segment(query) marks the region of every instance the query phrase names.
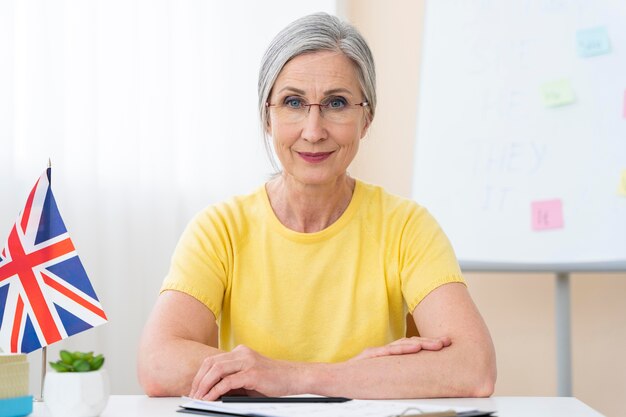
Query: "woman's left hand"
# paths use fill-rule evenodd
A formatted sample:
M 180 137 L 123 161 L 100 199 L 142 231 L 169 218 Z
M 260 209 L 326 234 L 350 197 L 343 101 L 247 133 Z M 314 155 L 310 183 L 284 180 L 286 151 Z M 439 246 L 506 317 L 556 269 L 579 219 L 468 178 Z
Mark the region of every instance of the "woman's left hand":
M 358 355 L 352 358 L 351 360 L 357 360 L 373 358 L 382 356 L 401 355 L 417 353 L 422 350 L 435 351 L 443 349 L 451 344 L 451 339 L 448 337 L 440 337 L 434 338 L 418 337 L 414 336 L 409 338 L 402 338 L 383 346 L 375 347 L 366 349 Z
M 230 352 L 207 357 L 194 377 L 190 393 L 190 398 L 213 401 L 230 392 L 240 394 L 252 396 L 283 396 L 295 393 L 297 376 L 302 365 L 295 363 L 270 359 L 241 344 Z

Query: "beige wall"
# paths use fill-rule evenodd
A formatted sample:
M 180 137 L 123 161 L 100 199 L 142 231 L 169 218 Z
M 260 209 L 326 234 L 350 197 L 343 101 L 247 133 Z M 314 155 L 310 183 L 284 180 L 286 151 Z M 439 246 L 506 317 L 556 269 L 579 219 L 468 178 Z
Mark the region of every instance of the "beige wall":
M 353 176 L 382 185 L 395 194 L 410 197 L 413 165 L 413 145 L 415 136 L 421 35 L 424 10 L 423 1 L 399 0 L 394 1 L 366 0 L 348 0 L 340 3 L 340 11 L 361 30 L 372 48 L 377 66 L 379 100 L 376 118 L 368 135 L 362 142 L 360 152 L 350 171 Z M 489 327 L 496 346 L 498 365 L 498 379 L 495 396 L 556 396 L 556 352 L 554 315 L 555 281 L 551 274 L 472 274 L 466 275 L 471 292 Z M 571 279 L 573 382 L 574 395 L 607 416 L 626 416 L 622 402 L 626 391 L 626 362 L 621 354 L 626 348 L 626 274 L 574 274 Z

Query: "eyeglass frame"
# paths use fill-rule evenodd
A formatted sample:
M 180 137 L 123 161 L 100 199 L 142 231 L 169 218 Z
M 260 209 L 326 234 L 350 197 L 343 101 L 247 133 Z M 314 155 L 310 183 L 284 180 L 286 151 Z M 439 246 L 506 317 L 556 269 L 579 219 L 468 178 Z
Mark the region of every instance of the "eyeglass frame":
M 306 115 L 310 114 L 311 106 L 318 106 L 320 112 L 320 116 L 324 118 L 324 111 L 322 108 L 326 109 L 330 108 L 330 102 L 326 104 L 320 103 L 309 103 L 300 105 L 303 107 L 308 107 Z M 265 105 L 268 109 L 272 107 L 279 108 L 286 107 L 284 103 L 277 103 L 273 104 L 269 102 L 266 102 Z M 368 101 L 364 101 L 362 102 L 353 104 L 347 103 L 346 106 L 357 106 L 363 108 L 370 106 Z M 295 108 L 290 108 L 293 109 Z

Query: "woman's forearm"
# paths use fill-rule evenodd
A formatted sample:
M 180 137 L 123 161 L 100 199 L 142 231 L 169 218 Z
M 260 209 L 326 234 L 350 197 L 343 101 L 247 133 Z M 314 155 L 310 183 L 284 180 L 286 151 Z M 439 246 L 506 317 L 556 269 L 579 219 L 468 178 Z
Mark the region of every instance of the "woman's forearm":
M 217 327 L 213 313 L 205 306 L 194 298 L 184 293 L 176 291 L 166 291 L 160 295 L 144 329 L 138 351 L 138 372 L 139 382 L 148 396 L 174 396 L 189 395 L 192 381 L 204 359 L 221 351 L 211 346 L 217 346 Z
M 489 347 L 469 350 L 454 344 L 439 351 L 422 351 L 412 354 L 387 356 L 361 360 L 355 360 L 334 364 L 314 364 L 306 369 L 306 373 L 303 377 L 304 391 L 322 395 L 375 399 L 392 398 L 478 397 L 490 396 L 493 392 L 496 376 L 495 355 Z
M 223 352 L 218 349 L 201 343 L 180 338 L 173 338 L 166 341 L 159 341 L 150 346 L 143 345 L 138 360 L 138 369 L 139 381 L 148 396 L 180 396 L 189 394 L 192 381 L 202 362 L 205 358 Z

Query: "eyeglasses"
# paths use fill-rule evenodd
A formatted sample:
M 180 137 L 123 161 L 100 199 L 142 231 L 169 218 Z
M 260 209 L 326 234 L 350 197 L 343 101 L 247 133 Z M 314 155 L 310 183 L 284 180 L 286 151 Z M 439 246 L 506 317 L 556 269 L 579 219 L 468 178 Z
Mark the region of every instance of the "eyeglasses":
M 266 107 L 274 109 L 276 117 L 283 123 L 299 123 L 306 119 L 312 106 L 318 106 L 322 117 L 326 120 L 334 123 L 343 124 L 347 124 L 355 122 L 358 118 L 360 110 L 370 104 L 366 101 L 360 103 L 352 104 L 348 103 L 343 97 L 330 97 L 326 98 L 319 103 L 306 103 L 306 101 L 298 97 L 286 97 L 282 103 L 278 103 L 272 104 L 267 102 Z

